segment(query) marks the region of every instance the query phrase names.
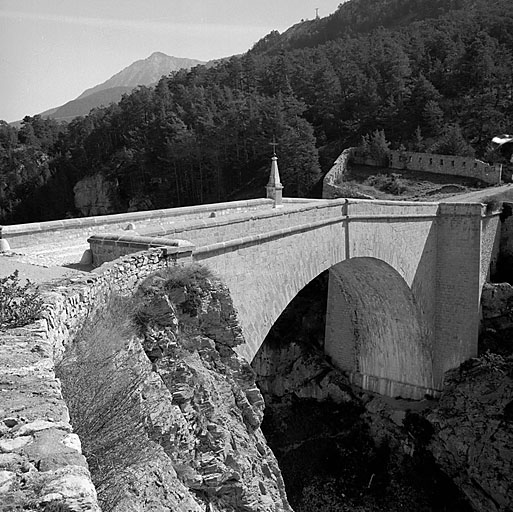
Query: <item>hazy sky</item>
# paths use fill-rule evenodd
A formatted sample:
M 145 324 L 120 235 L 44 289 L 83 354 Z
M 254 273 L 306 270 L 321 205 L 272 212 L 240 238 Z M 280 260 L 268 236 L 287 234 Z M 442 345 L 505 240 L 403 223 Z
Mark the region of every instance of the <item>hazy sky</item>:
M 86 89 L 103 82 L 136 60 L 146 58 L 156 50 L 173 56 L 208 60 L 244 52 L 262 37 L 274 29 L 281 32 L 302 19 L 313 19 L 317 7 L 321 18 L 334 12 L 342 0 L 0 0 L 0 118 L 9 122 L 58 106 L 78 96 Z

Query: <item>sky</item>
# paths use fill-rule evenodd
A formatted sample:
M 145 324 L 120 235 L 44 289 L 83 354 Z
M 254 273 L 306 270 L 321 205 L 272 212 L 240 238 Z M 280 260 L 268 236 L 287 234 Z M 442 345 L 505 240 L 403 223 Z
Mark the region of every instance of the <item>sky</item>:
M 272 30 L 282 32 L 302 19 L 314 19 L 317 7 L 321 18 L 333 13 L 343 0 L 0 0 L 0 119 L 9 122 L 22 119 L 61 105 L 77 97 L 86 89 L 101 83 L 137 60 L 147 58 L 156 50 L 172 56 L 197 59 L 205 61 L 245 52 L 256 42 Z

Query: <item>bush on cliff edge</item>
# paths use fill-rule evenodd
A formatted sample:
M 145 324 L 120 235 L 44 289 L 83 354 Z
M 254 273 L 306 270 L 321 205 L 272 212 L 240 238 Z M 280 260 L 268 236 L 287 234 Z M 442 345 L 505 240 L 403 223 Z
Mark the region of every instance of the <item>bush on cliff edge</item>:
M 10 275 L 0 279 L 0 329 L 19 327 L 27 325 L 35 321 L 38 317 L 42 309 L 43 301 L 37 289 L 32 282 L 28 280 L 23 286 L 21 283 L 18 270 L 16 270 Z

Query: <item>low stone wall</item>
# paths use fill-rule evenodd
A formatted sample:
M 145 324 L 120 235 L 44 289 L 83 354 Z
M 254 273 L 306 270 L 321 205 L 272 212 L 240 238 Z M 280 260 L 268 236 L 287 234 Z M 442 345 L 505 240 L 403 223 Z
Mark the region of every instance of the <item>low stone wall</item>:
M 130 255 L 108 264 L 90 274 L 47 284 L 41 287 L 45 302 L 45 309 L 41 319 L 29 326 L 0 332 L 0 376 L 2 383 L 2 400 L 0 406 L 0 504 L 8 506 L 6 510 L 28 509 L 65 510 L 96 512 L 100 510 L 85 459 L 81 453 L 80 440 L 73 434 L 67 407 L 62 397 L 59 380 L 55 376 L 54 368 L 89 313 L 102 305 L 112 292 L 130 293 L 139 281 L 158 269 L 177 264 L 180 252 L 171 248 L 155 249 Z
M 120 257 L 153 248 L 161 248 L 169 251 L 174 254 L 176 259 L 179 260 L 190 258 L 194 245 L 187 241 L 183 240 L 174 240 L 163 238 L 128 235 L 105 234 L 107 235 L 94 235 L 88 239 L 90 247 L 94 267 L 100 267 L 103 263 L 112 261 Z

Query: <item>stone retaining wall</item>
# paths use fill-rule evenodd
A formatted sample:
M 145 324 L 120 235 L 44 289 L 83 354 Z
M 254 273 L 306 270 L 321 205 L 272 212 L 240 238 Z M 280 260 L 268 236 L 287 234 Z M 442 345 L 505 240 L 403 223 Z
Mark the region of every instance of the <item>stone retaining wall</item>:
M 65 350 L 89 313 L 101 306 L 112 292 L 131 293 L 138 281 L 160 268 L 175 265 L 183 254 L 172 247 L 137 253 L 107 264 L 91 274 L 49 283 L 41 287 L 45 302 L 45 308 L 41 319 L 26 327 L 0 332 L 0 378 L 3 386 L 0 407 L 0 510 L 35 509 L 67 510 L 96 512 L 100 510 L 85 458 L 81 453 L 80 440 L 72 431 L 68 410 L 61 394 L 60 382 L 55 376 L 54 366 L 60 361 Z

